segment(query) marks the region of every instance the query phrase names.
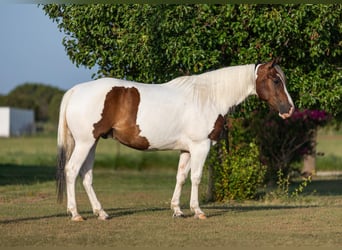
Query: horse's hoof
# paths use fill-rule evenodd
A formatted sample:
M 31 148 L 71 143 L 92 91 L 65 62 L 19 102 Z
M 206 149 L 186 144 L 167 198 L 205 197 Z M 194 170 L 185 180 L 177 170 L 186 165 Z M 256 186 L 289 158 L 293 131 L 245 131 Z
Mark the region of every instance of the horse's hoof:
M 73 217 L 72 216 L 71 220 L 76 222 L 80 222 L 85 220 L 82 216 L 78 215 L 77 215 Z
M 102 221 L 107 220 L 109 219 L 109 218 L 108 214 L 102 209 L 98 209 L 100 210 L 94 210 L 94 214 L 98 216 L 98 220 L 104 220 Z
M 185 218 L 185 215 L 182 213 L 174 213 L 173 216 L 173 218 Z
M 105 221 L 109 219 L 109 216 L 107 215 L 99 215 L 98 218 L 98 220 Z
M 207 219 L 206 215 L 202 213 L 200 214 L 195 214 L 194 218 L 197 219 L 203 220 Z

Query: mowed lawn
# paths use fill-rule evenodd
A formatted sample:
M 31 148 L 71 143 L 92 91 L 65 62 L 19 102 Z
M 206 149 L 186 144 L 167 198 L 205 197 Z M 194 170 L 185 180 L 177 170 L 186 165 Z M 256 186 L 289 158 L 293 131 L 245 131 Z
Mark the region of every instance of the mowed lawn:
M 71 222 L 66 212 L 66 202 L 57 205 L 54 178 L 55 151 L 55 137 L 34 137 L 26 138 L 0 139 L 0 246 L 68 246 L 169 247 L 256 247 L 275 246 L 280 247 L 321 246 L 342 247 L 342 180 L 338 177 L 326 179 L 314 179 L 301 198 L 291 201 L 254 201 L 219 203 L 205 203 L 203 199 L 206 190 L 205 177 L 201 186 L 202 207 L 208 216 L 208 220 L 197 220 L 193 218 L 189 208 L 190 185 L 189 180 L 185 185 L 182 197 L 182 204 L 186 217 L 182 219 L 173 219 L 170 203 L 175 181 L 177 153 L 167 152 L 144 153 L 131 150 L 110 141 L 101 141 L 97 153 L 94 174 L 94 188 L 104 208 L 110 216 L 109 221 L 99 221 L 92 214 L 90 205 L 81 183 L 77 183 L 77 198 L 79 211 L 87 220 L 80 223 Z

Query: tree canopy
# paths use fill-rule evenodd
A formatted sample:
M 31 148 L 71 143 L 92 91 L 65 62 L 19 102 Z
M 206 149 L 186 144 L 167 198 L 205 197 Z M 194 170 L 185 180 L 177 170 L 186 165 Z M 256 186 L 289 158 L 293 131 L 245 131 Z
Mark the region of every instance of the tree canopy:
M 203 72 L 227 66 L 260 62 L 264 62 L 276 57 L 282 57 L 281 65 L 288 79 L 288 87 L 297 107 L 325 110 L 341 120 L 342 116 L 342 24 L 341 16 L 342 10 L 341 4 L 319 5 L 208 5 L 204 4 L 192 5 L 148 5 L 144 4 L 126 5 L 52 5 L 43 5 L 43 10 L 52 20 L 57 22 L 59 29 L 66 34 L 63 41 L 67 54 L 74 63 L 91 68 L 98 64 L 99 71 L 93 77 L 109 76 L 150 83 L 162 83 L 178 76 Z M 246 106 L 255 107 L 256 103 L 252 102 Z

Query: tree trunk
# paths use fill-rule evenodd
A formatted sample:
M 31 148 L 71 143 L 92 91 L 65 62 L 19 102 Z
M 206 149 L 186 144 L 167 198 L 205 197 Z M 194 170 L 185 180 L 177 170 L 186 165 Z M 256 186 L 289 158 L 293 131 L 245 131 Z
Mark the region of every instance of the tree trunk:
M 314 175 L 315 173 L 316 158 L 315 155 L 308 155 L 304 156 L 304 163 L 301 175 L 304 177 L 308 177 Z
M 304 177 L 308 177 L 314 175 L 316 170 L 316 154 L 317 130 L 315 130 L 313 134 L 313 151 L 312 151 L 313 153 L 309 155 L 305 155 L 304 157 L 304 161 L 303 168 L 301 174 Z

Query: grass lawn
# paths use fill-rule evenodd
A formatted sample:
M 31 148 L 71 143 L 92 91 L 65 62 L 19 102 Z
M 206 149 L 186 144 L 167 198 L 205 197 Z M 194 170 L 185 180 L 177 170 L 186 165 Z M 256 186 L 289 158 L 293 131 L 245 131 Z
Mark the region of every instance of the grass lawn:
M 192 217 L 188 204 L 190 185 L 186 184 L 182 200 L 182 205 L 187 216 L 183 219 L 173 219 L 169 204 L 174 184 L 174 171 L 164 169 L 160 170 L 119 170 L 97 169 L 95 176 L 94 186 L 103 205 L 111 218 L 107 221 L 99 221 L 92 215 L 89 203 L 80 183 L 77 184 L 77 196 L 79 211 L 88 219 L 80 223 L 71 222 L 65 212 L 66 208 L 65 204 L 56 204 L 55 187 L 53 181 L 38 182 L 30 185 L 20 184 L 0 186 L 0 246 L 119 246 L 123 247 L 136 246 L 144 247 L 153 246 L 158 247 L 209 246 L 213 247 L 226 246 L 260 246 L 286 246 L 290 247 L 305 246 L 327 246 L 336 247 L 342 245 L 342 230 L 341 226 L 342 210 L 342 179 L 314 181 L 309 187 L 316 193 L 307 195 L 295 201 L 285 203 L 276 201 L 271 202 L 251 201 L 240 203 L 215 203 L 203 204 L 202 208 L 208 214 L 208 219 L 204 221 L 196 220 Z
M 96 157 L 96 166 L 94 172 L 94 187 L 100 200 L 110 217 L 109 221 L 99 221 L 92 215 L 89 201 L 80 182 L 77 183 L 77 200 L 80 213 L 88 219 L 81 223 L 72 223 L 66 213 L 66 202 L 57 205 L 54 178 L 55 152 L 55 138 L 45 137 L 0 139 L 0 247 L 13 246 L 71 246 L 162 247 L 277 247 L 326 246 L 335 248 L 342 245 L 342 229 L 341 225 L 342 211 L 342 178 L 314 179 L 300 198 L 286 202 L 277 200 L 218 203 L 202 203 L 202 209 L 209 215 L 207 220 L 194 220 L 189 209 L 190 183 L 185 184 L 181 202 L 186 215 L 185 219 L 173 219 L 169 206 L 175 182 L 177 153 L 167 152 L 144 153 L 130 150 L 109 141 L 101 140 Z M 200 192 L 204 195 L 206 187 L 204 179 Z
M 341 132 L 331 131 L 323 131 L 318 132 L 317 153 L 323 153 L 323 156 L 317 156 L 317 171 L 324 170 L 337 170 L 342 171 L 342 136 Z

